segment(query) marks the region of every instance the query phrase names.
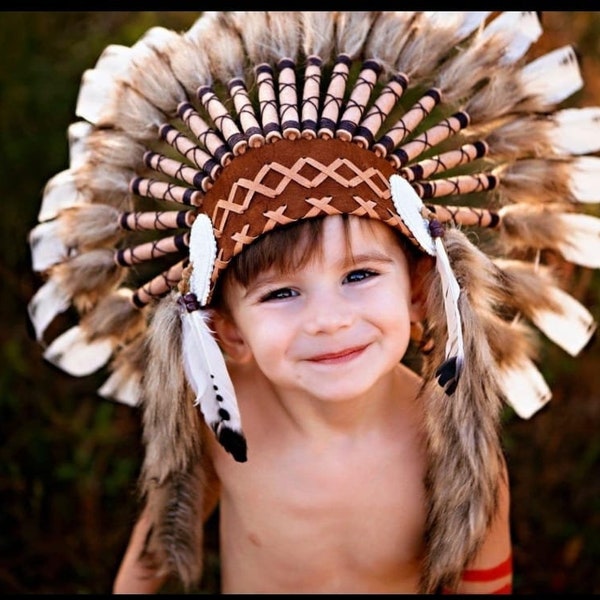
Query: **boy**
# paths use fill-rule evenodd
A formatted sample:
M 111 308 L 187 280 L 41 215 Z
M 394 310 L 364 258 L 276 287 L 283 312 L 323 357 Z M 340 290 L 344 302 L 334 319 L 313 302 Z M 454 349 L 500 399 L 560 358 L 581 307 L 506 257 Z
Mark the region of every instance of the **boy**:
M 226 270 L 214 320 L 215 330 L 229 358 L 229 368 L 237 394 L 250 452 L 247 463 L 236 464 L 208 434 L 208 451 L 216 476 L 211 489 L 220 501 L 222 593 L 417 593 L 420 578 L 426 508 L 423 481 L 426 467 L 422 403 L 418 399 L 421 382 L 414 372 L 400 364 L 410 341 L 410 324 L 421 319 L 421 307 L 411 285 L 409 261 L 398 235 L 386 225 L 357 217 L 330 216 L 314 223 L 310 221 L 268 234 L 252 245 Z M 499 512 L 477 557 L 469 567 L 471 575 L 459 583 L 458 593 L 509 592 L 511 585 L 511 568 L 493 571 L 510 560 L 507 479 L 502 478 Z M 143 516 L 135 531 L 115 583 L 114 592 L 155 592 L 163 581 L 139 562 L 147 527 Z
M 567 47 L 525 65 L 522 57 L 541 32 L 535 13 L 288 12 L 206 13 L 185 35 L 154 28 L 131 49 L 110 47 L 84 79 L 76 113 L 86 120 L 72 130 L 72 168 L 46 191 L 39 225 L 30 236 L 35 268 L 50 276 L 29 307 L 39 337 L 52 318 L 72 301 L 82 311 L 82 322 L 52 342 L 44 356 L 70 373 L 84 374 L 100 367 L 113 355 L 112 374 L 100 394 L 143 406 L 145 457 L 140 482 L 144 506 L 115 581 L 114 592 L 157 592 L 169 575 L 177 575 L 188 589 L 202 577 L 203 523 L 219 503 L 222 592 L 508 593 L 512 585 L 508 478 L 500 444 L 499 417 L 503 401 L 527 418 L 549 400 L 550 393 L 534 362 L 535 352 L 524 317 L 573 355 L 592 335 L 596 323 L 587 310 L 557 286 L 545 264 L 546 254 L 589 267 L 598 267 L 598 219 L 575 212 L 574 205 L 593 196 L 597 163 L 581 154 L 598 151 L 598 142 L 577 134 L 598 122 L 596 113 L 558 111 L 555 106 L 582 85 L 574 53 Z M 423 360 L 418 375 L 402 363 L 411 338 L 419 342 Z M 481 228 L 479 247 L 459 229 Z M 502 247 L 484 247 L 488 232 Z M 154 261 L 164 270 L 148 280 Z M 542 185 L 549 207 L 537 202 Z

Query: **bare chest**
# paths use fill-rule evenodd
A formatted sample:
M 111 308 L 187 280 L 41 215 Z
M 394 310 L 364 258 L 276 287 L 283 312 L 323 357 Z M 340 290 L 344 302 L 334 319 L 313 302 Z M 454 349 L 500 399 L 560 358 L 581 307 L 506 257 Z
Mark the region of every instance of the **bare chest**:
M 225 573 L 229 565 L 253 564 L 256 572 L 264 570 L 277 589 L 302 587 L 303 591 L 337 590 L 340 584 L 351 591 L 384 591 L 390 591 L 403 577 L 412 578 L 421 552 L 425 513 L 422 459 L 413 444 L 401 443 L 390 447 L 355 447 L 344 450 L 323 447 L 322 451 L 270 455 L 257 450 L 244 465 L 222 469 L 221 530 L 223 550 L 237 556 L 237 560 L 223 559 Z M 298 565 L 302 565 L 298 581 L 276 583 L 280 577 L 286 580 L 300 571 Z

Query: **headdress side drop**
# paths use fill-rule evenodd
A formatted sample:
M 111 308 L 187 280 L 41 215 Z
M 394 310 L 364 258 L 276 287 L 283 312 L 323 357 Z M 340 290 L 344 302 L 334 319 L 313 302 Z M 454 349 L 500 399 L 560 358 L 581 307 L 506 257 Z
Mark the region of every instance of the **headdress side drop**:
M 427 555 L 421 590 L 432 592 L 442 584 L 452 587 L 481 542 L 495 510 L 501 458 L 497 421 L 503 401 L 527 419 L 550 399 L 550 391 L 536 365 L 535 328 L 572 355 L 580 353 L 597 326 L 589 311 L 561 288 L 550 267 L 552 256 L 590 268 L 600 268 L 600 220 L 587 209 L 600 200 L 600 107 L 561 109 L 559 105 L 583 85 L 575 53 L 569 45 L 527 62 L 526 53 L 542 32 L 534 12 L 259 12 L 204 13 L 188 31 L 180 35 L 157 26 L 130 48 L 109 45 L 93 68 L 84 73 L 76 110 L 80 120 L 69 127 L 70 167 L 47 182 L 36 227 L 30 233 L 33 268 L 47 279 L 29 304 L 29 314 L 40 342 L 53 319 L 73 304 L 81 315 L 80 323 L 51 342 L 44 355 L 50 362 L 79 377 L 109 364 L 112 373 L 99 393 L 130 404 L 143 403 L 146 450 L 142 486 L 154 508 L 155 535 L 149 543 L 189 585 L 201 575 L 201 548 L 190 540 L 182 523 L 169 518 L 182 495 L 202 457 L 194 399 L 208 425 L 236 460 L 246 460 L 246 445 L 235 396 L 220 350 L 209 329 L 210 301 L 217 280 L 232 258 L 264 233 L 302 219 L 341 214 L 377 219 L 400 231 L 436 262 L 426 311 L 423 371 L 429 457 Z M 476 245 L 468 232 L 473 227 L 481 236 Z M 163 441 L 180 435 L 177 447 Z M 173 390 L 167 399 L 160 387 Z

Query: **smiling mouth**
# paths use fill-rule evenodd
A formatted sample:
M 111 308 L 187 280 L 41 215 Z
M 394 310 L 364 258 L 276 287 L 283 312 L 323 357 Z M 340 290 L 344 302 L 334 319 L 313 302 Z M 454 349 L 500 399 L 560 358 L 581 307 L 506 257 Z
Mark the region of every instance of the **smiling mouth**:
M 351 360 L 360 355 L 364 351 L 367 346 L 356 347 L 333 353 L 329 353 L 316 356 L 309 359 L 310 362 L 324 364 L 328 364 L 339 363 Z

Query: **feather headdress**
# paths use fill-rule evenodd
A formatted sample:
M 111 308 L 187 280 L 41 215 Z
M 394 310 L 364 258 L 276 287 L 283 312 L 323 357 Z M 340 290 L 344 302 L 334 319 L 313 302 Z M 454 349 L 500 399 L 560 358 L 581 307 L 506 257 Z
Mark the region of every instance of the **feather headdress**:
M 147 450 L 142 477 L 154 518 L 154 549 L 188 585 L 200 574 L 189 565 L 201 557 L 172 513 L 174 502 L 196 484 L 201 440 L 196 430 L 198 409 L 223 446 L 239 461 L 246 461 L 246 445 L 234 390 L 209 325 L 213 287 L 232 258 L 265 233 L 299 220 L 340 213 L 378 219 L 401 232 L 434 260 L 424 330 L 428 342 L 422 370 L 427 409 L 429 515 L 426 536 L 428 551 L 421 591 L 452 585 L 478 548 L 496 508 L 497 481 L 501 468 L 498 420 L 503 402 L 526 418 L 550 400 L 550 391 L 537 367 L 535 329 L 574 356 L 586 345 L 596 326 L 593 316 L 552 277 L 550 256 L 590 268 L 600 268 L 600 221 L 590 210 L 600 195 L 600 111 L 599 107 L 561 108 L 561 103 L 583 86 L 576 55 L 569 45 L 529 61 L 527 52 L 543 31 L 535 12 L 206 12 L 182 35 L 156 26 L 130 48 L 112 45 L 83 76 L 76 111 L 80 120 L 69 127 L 70 167 L 48 181 L 36 226 L 29 235 L 33 268 L 47 279 L 28 306 L 36 337 L 42 342 L 52 320 L 72 304 L 79 310 L 82 322 L 49 343 L 44 357 L 70 373 L 83 376 L 109 363 L 112 373 L 99 393 L 133 405 L 142 401 Z M 170 436 L 179 438 L 176 451 L 164 441 Z M 477 230 L 477 244 L 467 232 Z

